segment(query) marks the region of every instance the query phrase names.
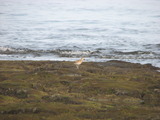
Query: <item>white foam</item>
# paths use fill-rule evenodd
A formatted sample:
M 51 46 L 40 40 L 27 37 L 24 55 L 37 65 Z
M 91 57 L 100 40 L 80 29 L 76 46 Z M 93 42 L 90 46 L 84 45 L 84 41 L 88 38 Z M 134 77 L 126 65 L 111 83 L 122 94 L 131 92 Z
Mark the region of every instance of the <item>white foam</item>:
M 9 51 L 15 51 L 15 49 L 8 47 L 0 46 L 0 51 L 4 51 L 2 52 Z
M 81 54 L 85 55 L 88 55 L 92 52 L 88 51 L 63 51 L 61 52 L 60 53 L 60 54 L 64 54 L 73 55 L 83 55 Z

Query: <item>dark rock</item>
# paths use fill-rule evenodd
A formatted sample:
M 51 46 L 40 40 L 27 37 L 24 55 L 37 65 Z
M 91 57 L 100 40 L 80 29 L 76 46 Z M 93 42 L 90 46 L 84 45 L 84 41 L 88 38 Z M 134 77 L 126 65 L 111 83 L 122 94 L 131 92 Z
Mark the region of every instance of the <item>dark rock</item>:
M 122 95 L 128 95 L 128 92 L 124 90 L 117 89 L 115 92 L 115 94 L 119 96 Z
M 43 96 L 42 99 L 46 100 L 48 102 L 61 102 L 67 104 L 83 104 L 81 102 L 73 100 L 72 98 L 65 96 L 54 95 L 50 96 Z

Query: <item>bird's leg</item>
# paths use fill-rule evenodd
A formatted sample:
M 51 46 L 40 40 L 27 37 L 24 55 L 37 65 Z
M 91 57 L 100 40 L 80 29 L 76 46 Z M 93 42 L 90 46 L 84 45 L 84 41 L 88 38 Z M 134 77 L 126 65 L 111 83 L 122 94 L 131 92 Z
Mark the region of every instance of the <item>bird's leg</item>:
M 76 65 L 77 69 L 79 69 L 79 65 Z

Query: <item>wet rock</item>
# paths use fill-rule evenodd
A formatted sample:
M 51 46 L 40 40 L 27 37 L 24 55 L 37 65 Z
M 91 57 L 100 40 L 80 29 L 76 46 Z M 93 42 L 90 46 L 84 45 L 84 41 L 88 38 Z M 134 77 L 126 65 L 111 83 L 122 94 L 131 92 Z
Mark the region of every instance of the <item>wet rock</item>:
M 4 111 L 1 111 L 0 113 L 3 114 L 4 114 Z
M 159 93 L 160 93 L 160 89 L 154 89 L 154 92 Z
M 71 83 L 67 81 L 60 81 L 61 84 L 65 85 L 69 85 Z
M 38 113 L 38 111 L 37 107 L 34 107 L 32 110 L 33 113 Z
M 28 91 L 23 89 L 19 89 L 7 88 L 0 88 L 0 94 L 4 95 L 13 96 L 20 98 L 27 98 L 28 96 Z
M 15 97 L 22 98 L 27 98 L 28 96 L 27 90 L 17 90 L 15 95 L 17 96 Z
M 14 109 L 6 111 L 1 111 L 0 113 L 3 114 L 16 114 L 29 113 L 38 113 L 40 111 L 36 108 L 38 107 L 33 107 L 35 108 L 31 108 L 25 109 L 26 108 L 18 109 Z
M 42 99 L 46 100 L 48 102 L 61 102 L 67 104 L 83 104 L 81 102 L 73 100 L 72 98 L 65 96 L 55 95 L 51 95 L 53 96 L 43 96 Z
M 128 91 L 117 89 L 116 91 L 115 89 L 115 94 L 119 96 L 124 95 L 128 95 L 129 94 Z

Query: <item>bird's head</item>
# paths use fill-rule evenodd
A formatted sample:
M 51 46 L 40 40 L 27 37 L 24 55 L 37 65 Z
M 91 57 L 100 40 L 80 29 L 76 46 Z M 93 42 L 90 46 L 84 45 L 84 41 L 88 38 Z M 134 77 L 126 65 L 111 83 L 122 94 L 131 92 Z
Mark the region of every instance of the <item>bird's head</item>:
M 86 60 L 84 59 L 86 58 L 81 58 L 82 61 Z

